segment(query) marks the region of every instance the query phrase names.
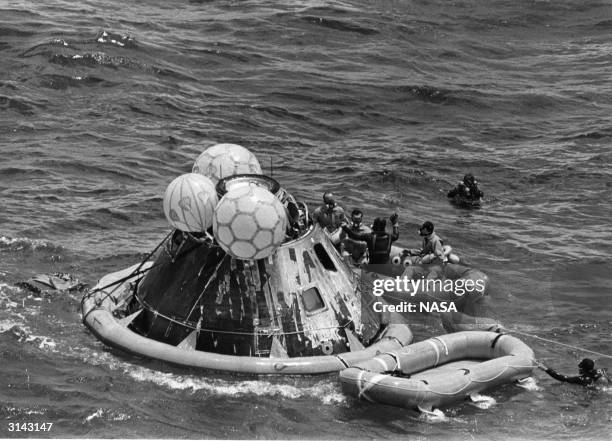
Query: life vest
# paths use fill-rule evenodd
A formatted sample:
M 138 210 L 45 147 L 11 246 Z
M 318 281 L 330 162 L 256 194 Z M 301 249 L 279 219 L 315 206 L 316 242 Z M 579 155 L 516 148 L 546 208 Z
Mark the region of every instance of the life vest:
M 328 206 L 324 205 L 315 210 L 313 214 L 313 221 L 320 224 L 323 228 L 327 228 L 329 232 L 332 231 L 339 227 L 344 219 L 344 210 L 338 205 L 334 206 L 331 210 Z
M 370 252 L 370 264 L 383 264 L 388 262 L 392 243 L 390 235 L 388 233 L 384 233 L 379 235 L 376 233 L 372 233 L 372 246 Z

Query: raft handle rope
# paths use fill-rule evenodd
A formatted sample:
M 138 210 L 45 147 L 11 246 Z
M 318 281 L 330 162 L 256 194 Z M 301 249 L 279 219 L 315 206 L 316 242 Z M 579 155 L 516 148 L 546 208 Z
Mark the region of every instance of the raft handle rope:
M 540 337 L 539 336 L 523 332 L 511 329 L 504 328 L 502 329 L 509 333 L 514 333 L 525 336 L 537 339 L 546 342 L 562 346 L 579 351 L 593 354 L 597 355 L 601 357 L 612 359 L 612 355 L 610 355 L 580 347 L 571 345 L 548 339 Z
M 440 361 L 440 351 L 438 347 L 435 343 L 435 341 L 437 341 L 444 347 L 445 351 L 445 355 L 447 355 L 448 357 L 449 352 L 448 348 L 446 344 L 443 340 L 438 337 L 434 337 L 434 338 L 426 340 L 433 348 L 435 351 L 436 355 L 436 359 L 434 363 L 434 367 L 438 365 Z
M 499 335 L 495 337 L 495 338 L 491 344 L 491 349 L 494 349 L 496 344 L 497 344 L 498 340 L 503 336 L 503 334 L 499 334 Z
M 436 359 L 433 365 L 434 367 L 437 366 L 440 360 L 440 353 L 438 348 L 434 341 L 431 339 L 426 340 L 426 342 L 430 344 L 433 348 L 435 352 L 436 356 Z
M 393 352 L 384 352 L 379 354 L 373 359 L 380 363 L 384 367 L 385 371 L 382 373 L 389 375 L 402 374 L 399 355 Z M 384 355 L 390 356 L 395 362 L 395 365 L 393 369 L 389 369 L 389 367 L 385 361 L 380 357 Z

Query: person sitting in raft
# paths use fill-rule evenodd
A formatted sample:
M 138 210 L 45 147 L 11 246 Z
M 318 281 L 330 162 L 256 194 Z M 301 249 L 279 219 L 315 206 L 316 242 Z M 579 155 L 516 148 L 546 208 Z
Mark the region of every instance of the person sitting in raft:
M 386 231 L 386 219 L 380 217 L 375 219 L 372 228 L 372 232 L 368 233 L 356 233 L 346 225 L 342 226 L 343 231 L 347 234 L 349 238 L 359 241 L 364 241 L 367 245 L 369 256 L 369 264 L 383 264 L 388 263 L 392 244 L 395 241 L 399 238 L 398 214 L 396 213 L 389 218 L 392 224 L 392 233 L 390 236 Z
M 479 201 L 484 197 L 484 193 L 478 188 L 478 183 L 472 174 L 466 174 L 463 179 L 455 188 L 451 189 L 448 193 L 449 198 L 459 197 L 466 200 L 475 201 Z
M 349 237 L 346 237 L 342 243 L 344 251 L 349 255 L 350 255 L 354 263 L 359 264 L 364 263 L 368 261 L 368 247 L 365 241 L 356 240 Z M 351 213 L 351 223 L 348 229 L 357 234 L 371 234 L 371 228 L 363 224 L 363 215 L 362 211 L 358 209 L 354 209 Z
M 442 263 L 447 261 L 442 241 L 437 234 L 434 233 L 434 226 L 432 222 L 426 220 L 418 230 L 420 236 L 423 237 L 422 248 L 409 250 L 410 255 L 409 262 L 411 264 L 419 264 Z
M 539 362 L 537 362 L 539 368 L 543 370 L 553 378 L 559 381 L 574 384 L 578 384 L 584 386 L 593 386 L 597 384 L 609 384 L 609 379 L 604 369 L 597 369 L 596 371 L 594 361 L 588 358 L 584 358 L 578 365 L 579 371 L 579 375 L 575 376 L 568 376 L 557 373 L 556 371 Z

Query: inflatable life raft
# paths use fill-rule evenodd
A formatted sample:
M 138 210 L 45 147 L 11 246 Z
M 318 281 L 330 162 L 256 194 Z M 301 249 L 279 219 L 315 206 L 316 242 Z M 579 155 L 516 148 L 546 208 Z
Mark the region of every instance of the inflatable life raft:
M 339 372 L 344 393 L 360 399 L 407 408 L 418 408 L 425 410 L 458 402 L 485 389 L 519 380 L 530 376 L 535 366 L 533 350 L 513 336 L 483 331 L 466 331 L 440 336 L 409 345 L 396 351 L 383 352 L 375 357 Z
M 130 326 L 140 311 L 124 316 L 125 307 L 133 298 L 134 287 L 152 266 L 154 262 L 148 262 L 143 265 L 138 265 L 104 276 L 92 290 L 91 294 L 84 297 L 81 306 L 83 322 L 92 333 L 105 344 L 139 356 L 165 361 L 177 365 L 221 371 L 252 374 L 281 374 L 285 375 L 304 374 L 321 374 L 339 371 L 381 353 L 398 350 L 412 341 L 412 333 L 406 325 L 389 325 L 377 336 L 371 345 L 364 347 L 356 338 L 349 341 L 351 351 L 329 355 L 290 357 L 285 354 L 280 357 L 274 356 L 274 350 L 266 357 L 232 355 L 196 350 L 196 341 L 198 332 L 194 331 L 178 345 L 146 337 L 133 331 Z

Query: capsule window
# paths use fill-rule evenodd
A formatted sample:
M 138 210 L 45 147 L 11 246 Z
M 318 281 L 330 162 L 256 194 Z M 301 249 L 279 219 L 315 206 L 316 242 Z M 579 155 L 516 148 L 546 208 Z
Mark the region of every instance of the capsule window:
M 321 243 L 314 244 L 314 250 L 316 254 L 318 259 L 325 269 L 332 271 L 338 271 L 333 261 Z
M 316 287 L 312 287 L 302 292 L 302 296 L 304 304 L 305 309 L 307 313 L 311 313 L 319 310 L 325 307 L 323 300 L 317 288 Z

